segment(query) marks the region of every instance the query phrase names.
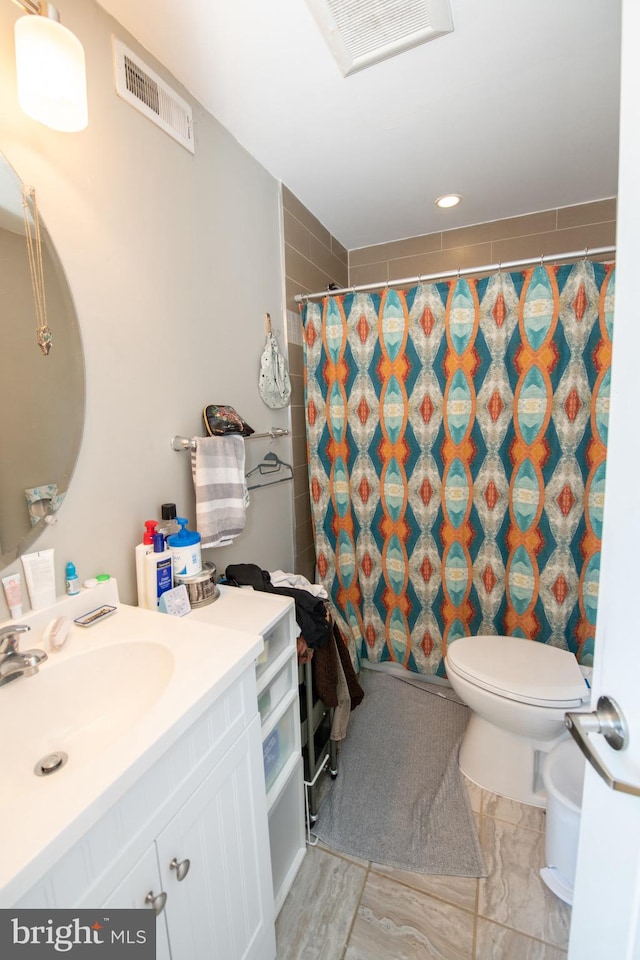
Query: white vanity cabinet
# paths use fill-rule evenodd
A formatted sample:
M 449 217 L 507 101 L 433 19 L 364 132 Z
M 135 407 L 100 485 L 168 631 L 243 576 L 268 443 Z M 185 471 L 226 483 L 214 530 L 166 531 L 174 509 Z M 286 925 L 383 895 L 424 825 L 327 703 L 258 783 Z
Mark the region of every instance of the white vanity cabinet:
M 261 722 L 258 714 L 254 666 L 251 662 L 240 676 L 190 726 L 16 905 L 24 907 L 53 907 L 156 908 L 157 918 L 157 960 L 274 960 L 276 954 L 273 899 L 262 756 Z
M 269 916 L 259 907 L 264 900 L 260 863 L 268 862 L 268 849 L 263 849 L 259 819 L 255 816 L 254 802 L 261 789 L 261 777 L 256 781 L 253 759 L 260 752 L 260 728 L 257 717 L 162 831 L 153 844 L 102 905 L 106 908 L 146 906 L 155 909 L 157 916 L 157 960 L 273 960 L 272 940 L 266 927 Z
M 256 664 L 256 679 L 268 817 L 272 879 L 276 916 L 288 893 L 306 852 L 304 809 L 303 764 L 301 751 L 295 609 L 292 600 L 284 596 L 221 585 L 219 598 L 213 603 L 193 610 L 189 616 L 208 624 L 258 633 L 263 636 L 265 647 Z
M 102 905 L 105 910 L 114 909 L 131 909 L 150 907 L 156 910 L 157 917 L 156 932 L 156 960 L 171 960 L 165 913 L 166 895 L 162 889 L 156 846 L 153 844 L 130 871 Z

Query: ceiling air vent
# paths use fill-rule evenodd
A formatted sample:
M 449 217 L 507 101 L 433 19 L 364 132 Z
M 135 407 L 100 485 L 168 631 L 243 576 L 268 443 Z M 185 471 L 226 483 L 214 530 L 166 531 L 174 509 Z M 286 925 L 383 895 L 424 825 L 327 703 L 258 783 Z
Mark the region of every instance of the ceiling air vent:
M 120 41 L 114 38 L 114 52 L 116 87 L 117 94 L 151 120 L 193 154 L 195 150 L 191 107 L 163 80 Z
M 347 76 L 408 49 L 453 31 L 449 0 L 306 0 L 343 74 Z

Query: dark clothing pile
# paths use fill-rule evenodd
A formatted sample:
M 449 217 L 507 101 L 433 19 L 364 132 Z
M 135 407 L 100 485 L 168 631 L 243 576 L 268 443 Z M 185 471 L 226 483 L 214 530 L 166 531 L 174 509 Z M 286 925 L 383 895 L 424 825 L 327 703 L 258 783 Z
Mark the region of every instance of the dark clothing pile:
M 327 644 L 332 635 L 332 624 L 324 600 L 315 596 L 306 590 L 288 587 L 275 587 L 272 583 L 268 572 L 260 569 L 256 564 L 233 564 L 226 567 L 226 581 L 233 586 L 251 586 L 255 590 L 277 594 L 293 598 L 295 605 L 295 615 L 302 634 L 308 646 L 315 650 Z
M 233 587 L 249 586 L 256 590 L 290 597 L 294 599 L 296 620 L 307 646 L 315 650 L 312 662 L 314 679 L 318 695 L 327 707 L 337 707 L 344 696 L 352 711 L 363 699 L 364 693 L 359 684 L 346 643 L 337 625 L 333 622 L 324 600 L 303 589 L 273 586 L 268 572 L 251 563 L 227 565 L 225 574 L 226 582 Z
M 314 669 L 314 678 L 318 695 L 327 707 L 337 707 L 339 702 L 338 691 L 339 662 L 342 668 L 348 689 L 351 710 L 358 706 L 364 697 L 364 693 L 358 681 L 347 646 L 337 624 L 333 623 L 333 634 L 335 642 L 327 645 L 315 653 L 313 661 Z

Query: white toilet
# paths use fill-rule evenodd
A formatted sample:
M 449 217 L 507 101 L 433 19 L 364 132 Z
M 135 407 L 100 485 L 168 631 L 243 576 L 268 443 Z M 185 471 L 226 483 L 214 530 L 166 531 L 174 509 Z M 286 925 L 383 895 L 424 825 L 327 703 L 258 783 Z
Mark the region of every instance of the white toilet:
M 558 742 L 568 736 L 564 724 L 565 711 L 589 710 L 590 692 L 575 656 L 569 652 L 541 643 L 516 637 L 485 635 L 459 638 L 448 645 L 445 661 L 448 678 L 454 690 L 470 708 L 472 713 L 460 747 L 459 760 L 460 769 L 467 777 L 486 790 L 524 803 L 546 807 L 546 794 L 542 778 L 542 769 L 545 757 Z

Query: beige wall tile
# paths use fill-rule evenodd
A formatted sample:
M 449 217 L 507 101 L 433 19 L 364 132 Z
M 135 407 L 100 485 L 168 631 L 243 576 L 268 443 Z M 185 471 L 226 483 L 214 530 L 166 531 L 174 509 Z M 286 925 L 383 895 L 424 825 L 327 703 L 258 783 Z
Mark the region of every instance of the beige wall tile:
M 285 261 L 287 277 L 295 281 L 300 285 L 299 292 L 315 292 L 324 290 L 331 281 L 331 277 L 308 259 L 304 258 L 299 252 L 289 245 L 285 243 Z
M 357 249 L 349 252 L 349 285 L 377 283 L 383 284 L 387 281 L 462 268 L 470 268 L 505 261 L 615 243 L 615 198 L 527 215 Z
M 282 188 L 283 208 L 291 213 L 316 237 L 327 246 L 330 246 L 331 238 L 330 233 L 287 187 L 283 183 Z
M 390 261 L 388 269 L 388 279 L 393 280 L 465 268 L 480 266 L 490 262 L 491 248 L 490 243 L 472 245 L 468 247 L 461 247 L 429 254 Z
M 548 256 L 564 252 L 580 251 L 587 247 L 598 247 L 615 243 L 615 223 L 610 222 L 576 227 L 530 237 L 523 237 L 507 240 L 497 241 L 492 244 L 492 262 L 501 262 L 543 255 Z
M 291 406 L 291 412 L 292 434 L 293 438 L 300 437 L 306 440 L 305 411 L 304 406 L 296 406 Z
M 295 552 L 296 556 L 309 549 L 313 544 L 313 534 L 311 520 L 307 523 L 296 527 L 295 534 Z
M 296 555 L 295 566 L 295 572 L 304 576 L 312 583 L 315 582 L 315 570 L 316 560 L 314 547 L 311 545 L 301 553 Z
M 302 494 L 294 498 L 294 511 L 296 528 L 303 525 L 311 524 L 311 512 L 309 496 L 306 494 Z
M 348 251 L 333 235 L 331 238 L 331 251 L 341 260 L 344 265 L 348 267 L 348 261 L 349 255 Z
M 378 262 L 354 267 L 350 266 L 349 277 L 349 285 L 357 285 L 380 282 L 384 283 L 388 278 L 388 261 Z
M 309 495 L 308 466 L 305 458 L 304 462 L 300 461 L 294 461 L 294 498 L 303 494 Z
M 288 348 L 288 364 L 290 377 L 291 376 L 303 377 L 303 373 L 304 351 L 301 345 L 289 343 Z
M 299 313 L 301 305 L 295 299 L 296 295 L 303 293 L 310 293 L 314 292 L 311 288 L 307 288 L 297 280 L 285 275 L 285 286 L 286 308 L 287 310 Z
M 292 436 L 292 453 L 294 465 L 306 463 L 306 434 L 294 431 L 293 429 Z M 304 409 L 299 407 L 295 410 L 302 410 Z M 302 411 L 302 416 L 305 416 Z
M 443 232 L 442 237 L 442 247 L 445 249 L 513 237 L 544 233 L 556 229 L 556 210 L 551 210 L 518 217 L 505 219 Z
M 312 259 L 310 255 L 310 243 L 311 235 L 307 228 L 288 211 L 285 209 L 283 212 L 283 233 L 285 242 L 302 254 L 306 259 Z
M 616 197 L 558 209 L 558 220 L 557 225 L 559 229 L 593 223 L 609 221 L 615 221 L 617 206 Z
M 357 249 L 349 252 L 350 267 L 402 257 L 412 256 L 434 252 L 442 249 L 441 239 L 442 235 L 438 233 L 424 235 Z
M 348 266 L 338 258 L 329 248 L 312 236 L 310 236 L 310 252 L 309 259 L 341 287 L 346 286 L 348 279 Z

